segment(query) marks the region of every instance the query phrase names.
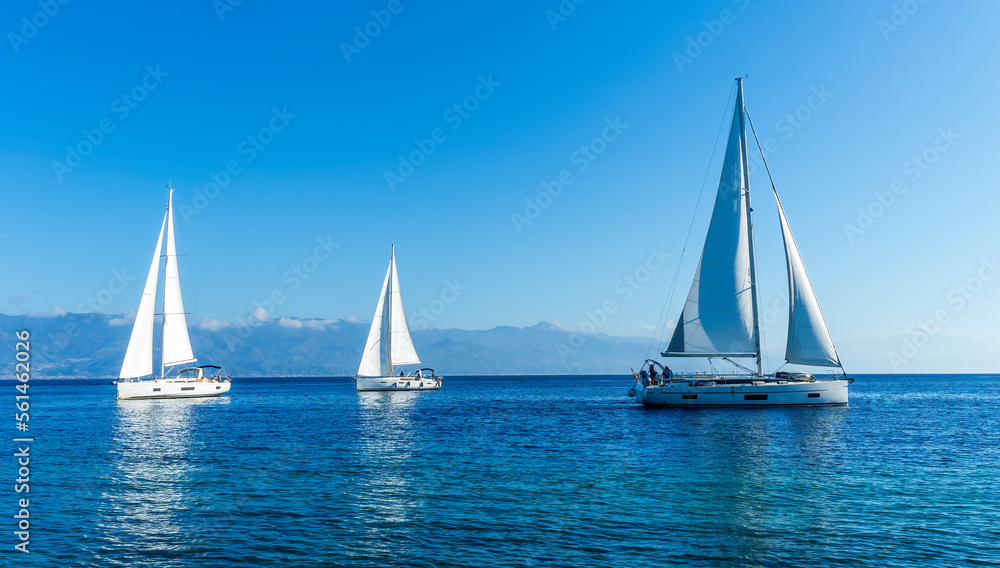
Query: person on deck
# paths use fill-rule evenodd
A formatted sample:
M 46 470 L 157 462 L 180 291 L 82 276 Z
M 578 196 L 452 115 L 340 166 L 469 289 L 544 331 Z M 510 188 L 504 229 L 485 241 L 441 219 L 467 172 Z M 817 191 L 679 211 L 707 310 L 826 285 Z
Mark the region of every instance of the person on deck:
M 649 373 L 652 384 L 656 384 L 657 373 L 652 362 L 649 365 Z
M 673 378 L 673 374 L 669 367 L 665 365 L 663 376 L 664 380 L 672 379 Z

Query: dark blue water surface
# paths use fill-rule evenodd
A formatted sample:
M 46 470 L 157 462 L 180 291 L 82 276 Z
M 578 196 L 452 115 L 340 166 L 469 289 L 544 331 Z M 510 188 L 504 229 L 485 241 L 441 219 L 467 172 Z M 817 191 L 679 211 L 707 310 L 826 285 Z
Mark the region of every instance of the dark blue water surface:
M 109 381 L 32 381 L 31 554 L 13 553 L 16 467 L 10 456 L 2 466 L 3 566 L 478 566 L 919 566 L 1000 565 L 1000 379 L 996 376 L 861 376 L 852 387 L 849 408 L 647 409 L 624 397 L 632 381 L 623 377 L 450 377 L 438 393 L 356 393 L 350 379 L 236 379 L 230 396 L 191 400 L 117 401 Z M 2 383 L 13 407 L 14 383 Z

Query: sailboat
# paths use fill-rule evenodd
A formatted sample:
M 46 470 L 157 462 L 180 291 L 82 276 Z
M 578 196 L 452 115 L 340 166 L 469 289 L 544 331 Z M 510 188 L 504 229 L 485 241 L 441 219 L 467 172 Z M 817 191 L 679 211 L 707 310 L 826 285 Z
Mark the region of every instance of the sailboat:
M 169 188 L 167 209 L 157 241 L 152 261 L 120 373 L 116 382 L 118 399 L 179 398 L 218 396 L 230 390 L 231 377 L 222 378 L 220 367 L 211 365 L 191 366 L 180 369 L 175 377 L 167 377 L 167 370 L 196 362 L 190 342 L 181 293 L 174 233 L 172 201 L 173 189 Z M 165 232 L 166 238 L 163 302 L 162 306 L 161 361 L 159 377 L 153 375 L 153 348 L 156 299 L 161 250 Z
M 441 388 L 441 377 L 437 377 L 433 369 L 425 368 L 406 374 L 395 375 L 394 367 L 398 365 L 413 365 L 421 364 L 410 335 L 403 305 L 394 255 L 393 245 L 387 271 L 364 350 L 358 372 L 355 378 L 357 391 L 412 390 L 436 390 Z
M 839 368 L 841 373 L 818 379 L 810 373 L 781 371 L 765 375 L 762 368 L 757 286 L 747 150 L 747 121 L 753 127 L 744 103 L 742 77 L 737 79 L 737 96 L 716 200 L 701 258 L 680 317 L 663 357 L 693 357 L 724 360 L 741 369 L 743 374 L 706 373 L 675 375 L 658 362 L 646 359 L 633 387 L 627 393 L 638 403 L 653 406 L 737 406 L 846 405 L 848 401 L 848 384 L 853 382 L 844 371 L 790 228 L 772 179 L 772 185 L 786 253 L 789 291 L 789 322 L 785 359 L 787 364 Z M 755 358 L 756 369 L 749 368 L 733 360 L 742 358 Z

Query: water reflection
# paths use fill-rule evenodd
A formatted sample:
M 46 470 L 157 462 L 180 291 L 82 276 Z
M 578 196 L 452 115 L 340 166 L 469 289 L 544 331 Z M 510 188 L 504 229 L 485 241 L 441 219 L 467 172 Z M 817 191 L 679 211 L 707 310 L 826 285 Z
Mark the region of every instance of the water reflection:
M 364 546 L 368 549 L 366 555 L 393 554 L 393 548 L 399 541 L 412 537 L 414 530 L 414 513 L 421 503 L 414 493 L 413 479 L 416 444 L 412 415 L 422 393 L 410 391 L 358 392 L 359 406 L 358 424 L 359 428 L 356 444 L 359 469 L 356 484 L 357 517 L 366 535 Z
M 196 446 L 206 443 L 194 437 L 198 410 L 207 406 L 226 405 L 229 397 L 162 400 L 132 400 L 118 401 L 113 411 L 109 454 L 112 463 L 99 511 L 103 542 L 95 555 L 101 565 L 134 566 L 178 566 L 183 564 L 183 553 L 197 536 L 186 533 L 185 512 L 192 506 L 188 491 L 198 480 L 192 456 Z
M 676 501 L 683 524 L 712 535 L 719 552 L 727 557 L 742 558 L 750 562 L 780 556 L 788 547 L 789 531 L 796 531 L 792 517 L 819 528 L 834 520 L 826 499 L 826 486 L 837 478 L 832 474 L 844 459 L 849 407 L 831 408 L 711 409 L 679 409 L 672 412 L 650 412 L 648 417 L 660 423 L 670 421 L 671 436 L 656 441 L 657 451 L 673 453 L 680 494 Z

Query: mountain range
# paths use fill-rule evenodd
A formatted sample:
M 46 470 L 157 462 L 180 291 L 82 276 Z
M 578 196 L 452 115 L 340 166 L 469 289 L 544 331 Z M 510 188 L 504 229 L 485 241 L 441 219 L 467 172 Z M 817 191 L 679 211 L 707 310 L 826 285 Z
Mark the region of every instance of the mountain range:
M 638 368 L 651 344 L 649 338 L 612 336 L 600 333 L 572 332 L 548 322 L 523 328 L 502 326 L 486 330 L 430 329 L 412 331 L 413 340 L 423 363 L 445 375 L 618 374 L 627 374 L 630 365 Z M 247 327 L 214 324 L 212 319 L 189 325 L 192 346 L 200 364 L 218 364 L 233 376 L 349 376 L 356 373 L 370 324 L 338 320 L 283 318 Z M 33 378 L 110 378 L 118 376 L 133 324 L 132 318 L 96 313 L 67 313 L 61 311 L 43 315 L 0 315 L 0 349 L 13 355 L 16 331 L 29 330 Z M 153 340 L 158 349 L 159 337 Z

